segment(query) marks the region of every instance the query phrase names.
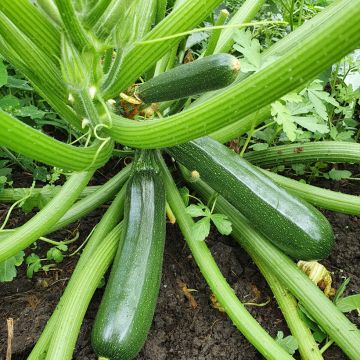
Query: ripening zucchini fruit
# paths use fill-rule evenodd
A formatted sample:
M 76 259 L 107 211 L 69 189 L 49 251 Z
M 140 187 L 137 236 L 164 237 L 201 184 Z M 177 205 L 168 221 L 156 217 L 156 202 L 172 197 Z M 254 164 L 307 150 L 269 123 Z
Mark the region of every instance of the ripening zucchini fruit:
M 205 137 L 170 148 L 167 151 L 190 171 L 196 170 L 204 181 L 227 200 L 252 222 L 254 226 L 278 247 L 290 256 L 296 259 L 308 260 L 321 259 L 328 256 L 332 248 L 334 241 L 333 231 L 329 222 L 316 208 L 280 187 L 258 169 L 225 146 L 209 137 Z
M 134 163 L 135 170 L 127 186 L 127 195 L 125 205 L 123 238 L 122 247 L 118 249 L 107 285 L 97 314 L 92 332 L 92 346 L 97 355 L 102 359 L 117 360 L 126 360 L 133 359 L 143 346 L 152 322 L 160 285 L 165 236 L 165 195 L 164 186 L 159 172 L 154 163 L 155 159 L 151 150 L 141 150 L 139 157 Z
M 166 101 L 184 98 L 194 95 L 222 88 L 231 84 L 236 78 L 240 70 L 240 63 L 237 58 L 229 54 L 222 53 L 199 59 L 189 63 L 178 66 L 151 79 L 143 83 L 137 87 L 136 94 L 144 103 L 150 103 Z

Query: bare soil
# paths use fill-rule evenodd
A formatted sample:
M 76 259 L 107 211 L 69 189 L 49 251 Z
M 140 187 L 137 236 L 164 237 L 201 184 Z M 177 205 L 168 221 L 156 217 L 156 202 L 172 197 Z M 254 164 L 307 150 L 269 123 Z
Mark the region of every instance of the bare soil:
M 151 330 L 144 348 L 138 356 L 137 360 L 194 359 L 200 360 L 207 359 L 246 359 L 251 360 L 263 358 L 257 352 L 237 330 L 228 318 L 212 304 L 210 291 L 190 254 L 181 234 L 176 226 L 168 225 L 167 240 L 164 259 L 162 283 L 155 316 Z M 14 318 L 14 337 L 12 349 L 12 360 L 26 359 L 55 307 L 78 259 L 74 256 L 63 261 L 56 270 L 46 273 L 38 272 L 31 281 L 26 278 L 24 265 L 19 268 L 18 277 L 10 283 L 0 284 L 0 360 L 5 359 L 7 336 L 6 319 Z M 274 337 L 279 330 L 290 333 L 265 281 L 246 253 L 229 238 L 220 236 L 213 231 L 207 242 L 221 269 L 238 296 L 244 302 L 252 302 L 263 303 L 270 299 L 269 303 L 263 307 L 247 306 L 249 310 L 262 326 Z M 333 226 L 337 241 L 336 246 L 330 257 L 322 262 L 333 274 L 335 288 L 339 285 L 346 276 L 352 278 L 345 294 L 360 293 L 360 271 L 359 267 L 360 249 L 360 218 L 325 211 L 325 213 Z M 97 359 L 90 346 L 90 331 L 104 289 L 99 289 L 96 293 L 84 321 L 73 358 L 77 360 L 90 360 Z M 83 240 L 98 220 L 104 209 L 100 209 L 72 227 L 78 226 Z M 320 184 L 360 196 L 359 186 L 345 182 L 335 184 L 327 182 Z M 324 355 L 326 359 L 347 359 L 334 344 Z M 194 301 L 190 302 L 182 289 L 185 283 L 190 290 Z M 13 226 L 24 221 L 25 217 L 21 212 L 17 212 Z M 360 322 L 355 312 L 348 314 L 351 320 L 359 326 Z M 46 252 L 46 246 L 41 244 L 36 251 L 41 254 Z M 56 235 L 60 238 L 66 235 L 64 231 Z M 0 213 L 7 208 L 0 205 Z

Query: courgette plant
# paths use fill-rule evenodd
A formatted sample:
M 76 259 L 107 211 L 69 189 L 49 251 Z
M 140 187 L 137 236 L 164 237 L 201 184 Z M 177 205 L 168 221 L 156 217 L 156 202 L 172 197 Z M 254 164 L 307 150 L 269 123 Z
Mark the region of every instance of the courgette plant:
M 0 4 L 0 55 L 27 77 L 36 91 L 72 129 L 77 145 L 64 143 L 0 110 L 0 145 L 35 160 L 64 170 L 68 176 L 63 186 L 52 194 L 52 200 L 26 223 L 12 231 L 0 233 L 0 262 L 6 261 L 29 246 L 40 237 L 60 229 L 84 216 L 107 201 L 113 202 L 94 230 L 59 303 L 28 359 L 71 359 L 83 317 L 95 290 L 116 254 L 113 269 L 93 333 L 94 348 L 102 358 L 119 359 L 133 358 L 144 343 L 154 310 L 160 279 L 165 213 L 165 195 L 196 262 L 214 294 L 235 325 L 263 356 L 269 359 L 287 359 L 292 358 L 248 313 L 222 275 L 205 242 L 194 237 L 193 224 L 163 156 L 168 151 L 183 165 L 182 172 L 189 178 L 187 170 L 200 172 L 201 180 L 191 182 L 206 199 L 212 198 L 214 189 L 219 193 L 215 204 L 232 222 L 234 236 L 259 266 L 273 287 L 304 358 L 322 358 L 317 345 L 299 319 L 294 304 L 296 298 L 313 318 L 351 359 L 359 358 L 360 336 L 354 325 L 320 292 L 285 253 L 295 258 L 320 258 L 328 255 L 333 241 L 331 228 L 324 217 L 310 205 L 285 189 L 320 207 L 360 215 L 360 205 L 357 197 L 324 190 L 261 171 L 233 154 L 221 144 L 249 130 L 266 119 L 272 102 L 291 91 L 300 88 L 360 44 L 360 0 L 338 0 L 267 50 L 264 55 L 270 59 L 263 68 L 249 76 L 239 75 L 233 82 L 234 65 L 227 72 L 216 63 L 210 79 L 200 72 L 212 64 L 212 54 L 228 59 L 233 42 L 233 28 L 251 21 L 265 0 L 247 0 L 232 17 L 225 29 L 214 27 L 212 46 L 204 55 L 203 64 L 194 70 L 170 71 L 183 59 L 184 41 L 191 30 L 202 22 L 221 4 L 222 0 L 178 0 L 170 10 L 166 0 L 19 0 L 2 0 Z M 129 165 L 100 187 L 86 188 L 94 173 L 114 155 L 119 153 L 119 145 L 135 149 L 134 165 Z M 354 143 L 350 155 L 342 143 L 307 144 L 307 157 L 332 161 L 360 162 L 359 146 Z M 3 193 L 8 202 L 16 201 L 18 194 L 15 189 Z M 272 161 L 270 153 L 259 158 L 248 156 L 253 163 Z M 191 102 L 189 95 L 214 89 Z M 299 217 L 296 224 L 289 212 L 289 202 Z M 291 299 L 282 298 L 279 288 L 288 290 Z M 114 293 L 120 296 L 120 309 L 111 298 Z M 147 99 L 163 101 L 156 105 L 141 103 Z M 293 236 L 292 243 L 283 236 L 288 230 Z M 247 201 L 257 213 L 246 212 Z M 270 198 L 260 192 L 265 183 Z M 189 75 L 197 77 L 198 85 L 190 82 Z M 121 289 L 116 283 L 116 276 L 121 276 Z M 127 317 L 133 319 L 125 325 L 121 320 Z M 167 91 L 174 96 L 165 102 Z M 258 190 L 251 186 L 256 178 Z M 219 162 L 218 150 L 224 157 Z M 291 149 L 287 160 L 292 161 Z M 146 304 L 147 295 L 153 300 Z M 123 104 L 121 112 L 116 104 Z

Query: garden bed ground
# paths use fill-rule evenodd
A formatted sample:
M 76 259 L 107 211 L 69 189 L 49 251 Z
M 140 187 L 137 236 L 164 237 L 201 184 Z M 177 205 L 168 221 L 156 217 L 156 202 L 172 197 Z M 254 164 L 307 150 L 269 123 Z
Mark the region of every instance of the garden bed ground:
M 225 315 L 211 305 L 211 294 L 189 252 L 185 243 L 176 226 L 168 225 L 168 231 L 164 262 L 162 283 L 154 321 L 147 342 L 137 359 L 157 360 L 168 359 L 188 360 L 193 359 L 258 359 L 262 358 L 235 328 Z M 7 334 L 6 319 L 14 318 L 13 360 L 26 359 L 55 307 L 77 260 L 76 256 L 64 260 L 56 271 L 37 273 L 32 281 L 26 278 L 24 265 L 20 266 L 18 278 L 10 283 L 0 284 L 0 360 L 5 359 Z M 244 302 L 263 303 L 270 299 L 269 303 L 262 307 L 248 306 L 248 309 L 273 337 L 280 330 L 288 334 L 285 322 L 268 287 L 249 257 L 229 238 L 212 233 L 208 243 L 220 267 L 238 296 Z M 347 294 L 360 293 L 360 269 L 358 265 L 360 257 L 360 218 L 326 212 L 336 234 L 337 244 L 329 259 L 323 262 L 334 275 L 334 284 L 336 288 L 345 277 L 351 277 L 351 282 L 347 289 Z M 90 346 L 90 331 L 103 290 L 99 288 L 86 315 L 73 359 L 82 360 L 97 359 Z M 83 238 L 97 221 L 100 214 L 98 210 L 80 223 L 80 231 Z M 346 183 L 338 184 L 332 182 L 331 186 L 346 192 L 360 195 L 360 187 Z M 333 346 L 325 353 L 325 359 L 346 359 L 339 349 Z M 195 301 L 192 306 L 182 290 L 184 284 L 195 292 L 191 292 Z M 359 318 L 353 313 L 349 315 L 352 321 L 360 325 Z M 25 219 L 19 211 L 15 221 L 19 223 Z M 5 206 L 1 206 L 0 213 L 5 210 Z

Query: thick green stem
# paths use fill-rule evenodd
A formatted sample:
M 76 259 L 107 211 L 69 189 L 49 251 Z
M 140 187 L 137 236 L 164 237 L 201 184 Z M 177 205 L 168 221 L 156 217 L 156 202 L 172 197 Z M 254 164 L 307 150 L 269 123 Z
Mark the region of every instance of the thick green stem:
M 114 139 L 126 145 L 143 148 L 171 146 L 213 132 L 250 114 L 291 91 L 305 84 L 323 70 L 358 46 L 360 30 L 360 23 L 356 20 L 360 13 L 360 0 L 341 0 L 335 2 L 327 10 L 327 21 L 323 23 L 323 17 L 320 18 L 319 25 L 316 17 L 309 21 L 314 27 L 308 36 L 270 64 L 247 78 L 243 81 L 227 88 L 217 95 L 195 107 L 189 109 L 165 119 L 157 119 L 150 122 L 128 120 L 120 117 L 113 116 L 113 127 L 108 131 Z M 127 74 L 125 60 L 123 74 Z M 191 131 L 187 130 L 191 124 Z M 160 25 L 164 23 L 169 16 Z
M 271 117 L 271 106 L 265 106 L 259 110 L 245 117 L 240 119 L 235 122 L 216 131 L 210 134 L 210 137 L 222 143 L 225 143 L 229 141 L 239 137 L 244 134 L 252 128 L 255 128 L 263 122 Z
M 99 246 L 111 239 L 105 235 L 111 232 L 118 232 L 122 229 L 117 229 L 116 224 L 120 222 L 123 212 L 124 197 L 125 191 L 121 191 L 102 218 L 98 225 L 97 225 L 84 250 L 61 299 L 50 319 L 48 320 L 47 324 L 31 353 L 28 360 L 38 360 L 47 350 L 50 342 L 55 331 L 58 327 L 59 321 L 62 321 L 65 307 L 64 304 L 68 303 L 68 299 L 73 297 L 75 292 L 79 292 L 78 288 L 81 284 L 80 280 L 88 270 L 87 267 L 89 263 L 93 265 L 93 258 L 99 251 Z M 97 267 L 93 266 L 91 271 L 98 271 Z M 88 283 L 92 275 L 88 275 L 89 277 L 84 283 Z M 78 320 L 80 324 L 82 319 L 81 317 Z M 86 307 L 88 305 L 82 304 Z M 68 346 L 66 343 L 64 346 Z M 112 246 L 108 244 L 107 246 Z M 76 336 L 74 332 L 74 337 Z
M 0 144 L 12 150 L 35 160 L 64 169 L 77 171 L 89 168 L 98 168 L 105 164 L 112 154 L 113 145 L 110 140 L 103 147 L 99 141 L 95 141 L 93 145 L 87 148 L 81 147 L 77 147 L 60 142 L 37 130 L 32 128 L 24 123 L 1 110 L 0 111 Z
M 298 196 L 318 207 L 334 211 L 357 216 L 360 216 L 360 196 L 350 195 L 325 189 L 307 184 L 276 174 L 266 170 L 258 168 L 278 184 Z
M 50 77 L 43 78 L 46 74 L 41 70 L 34 72 L 34 68 L 32 65 L 32 61 L 29 62 L 25 53 L 18 53 L 10 44 L 18 42 L 15 40 L 8 43 L 0 36 L 0 54 L 10 63 L 24 75 L 28 78 L 34 88 L 41 97 L 49 103 L 59 115 L 74 127 L 79 130 L 82 130 L 80 121 L 77 115 L 66 103 L 66 90 L 65 85 L 62 81 L 58 83 L 58 82 L 49 81 Z
M 0 243 L 0 263 L 13 256 L 30 245 L 40 237 L 48 233 L 49 231 L 68 210 L 78 197 L 89 181 L 93 174 L 92 170 L 73 174 L 65 184 L 57 196 L 53 199 L 38 213 L 30 220 L 19 228 L 11 235 L 4 239 Z
M 269 167 L 276 166 L 280 164 L 290 165 L 295 163 L 325 161 L 337 163 L 338 162 L 342 163 L 344 162 L 360 164 L 360 144 L 358 143 L 334 141 L 322 141 L 320 142 L 300 143 L 271 147 L 265 150 L 249 152 L 244 155 L 244 158 L 254 164 L 263 167 Z
M 247 23 L 251 21 L 255 16 L 263 5 L 266 0 L 246 0 L 233 16 L 229 22 L 229 24 L 236 24 Z M 221 35 L 215 49 L 214 53 L 226 53 L 230 51 L 234 42 L 234 33 L 237 31 L 234 29 L 229 29 L 224 29 L 221 33 Z
M 123 19 L 123 13 L 126 12 L 127 7 L 131 4 L 129 0 L 107 0 L 103 1 L 105 10 L 103 12 L 99 17 L 95 18 L 95 16 L 91 19 L 89 17 L 90 23 L 93 27 L 93 31 L 98 38 L 104 40 L 108 38 L 113 31 L 117 24 L 119 19 Z M 99 13 L 94 15 L 100 15 Z
M 95 192 L 83 199 L 74 204 L 55 225 L 51 228 L 51 232 L 58 230 L 64 227 L 85 216 L 97 208 L 104 203 L 108 201 L 113 198 L 127 180 L 131 172 L 131 166 L 129 165 L 103 185 Z
M 53 1 L 54 0 L 36 0 L 36 3 L 47 16 L 57 25 L 61 26 L 62 24 L 61 18 L 57 8 Z
M 67 34 L 68 38 L 72 40 L 72 41 L 80 51 L 86 48 L 90 49 L 93 48 L 93 44 L 89 40 L 88 35 L 80 22 L 79 18 L 76 13 L 71 0 L 54 0 L 58 9 L 64 25 L 64 29 Z
M 273 273 L 290 291 L 306 309 L 310 315 L 327 333 L 347 355 L 350 359 L 357 360 L 360 347 L 360 335 L 354 324 L 352 324 L 306 275 L 294 264 L 292 260 L 285 255 L 255 230 L 246 218 L 224 199 L 218 195 L 216 205 L 217 211 L 226 215 L 232 223 L 233 229 L 232 235 L 235 239 L 247 252 L 254 259 L 258 258 L 271 269 Z M 192 184 L 207 200 L 214 196 L 214 191 L 200 180 Z
M 96 23 L 101 16 L 102 16 L 109 6 L 111 2 L 111 0 L 100 0 L 98 1 L 97 1 L 95 6 L 86 14 L 84 20 L 83 18 L 83 22 L 87 28 L 91 29 Z
M 214 260 L 205 242 L 206 241 L 198 241 L 194 239 L 192 230 L 193 222 L 190 216 L 186 213 L 184 203 L 168 170 L 162 159 L 160 159 L 161 169 L 163 173 L 168 202 L 175 215 L 180 228 L 191 251 L 193 256 L 203 275 L 217 299 L 222 305 L 228 315 L 236 326 L 244 335 L 257 349 L 262 355 L 268 359 L 280 360 L 281 359 L 293 359 L 290 355 L 274 341 L 249 313 L 236 296 L 233 291 L 224 278 Z
M 157 3 L 157 9 L 155 23 L 157 24 L 160 22 L 165 18 L 167 5 L 167 0 L 158 0 Z
M 28 196 L 35 198 L 39 198 L 39 202 L 36 206 L 41 208 L 41 201 L 44 199 L 51 199 L 57 195 L 61 190 L 62 186 L 58 185 L 59 186 L 46 186 L 39 188 L 8 188 L 0 190 L 0 203 L 13 203 L 17 201 L 21 200 Z M 78 199 L 82 199 L 95 192 L 101 187 L 99 186 L 87 186 L 81 193 Z
M 286 287 L 281 284 L 268 266 L 264 263 L 263 263 L 259 257 L 252 257 L 255 263 L 262 273 L 270 287 L 283 314 L 289 328 L 292 334 L 296 339 L 298 344 L 298 347 L 302 360 L 321 360 L 323 358 L 316 342 L 310 330 L 300 317 L 296 299 L 291 294 Z
M 56 27 L 33 5 L 28 1 L 24 1 L 2 0 L 0 3 L 0 9 L 14 25 L 32 41 L 39 48 L 56 63 L 60 53 L 60 33 Z
M 218 29 L 217 30 L 213 30 L 210 36 L 207 47 L 204 53 L 204 56 L 208 56 L 215 53 L 215 49 L 221 34 L 221 32 L 224 30 Z M 224 25 L 226 21 L 229 16 L 229 12 L 225 9 L 224 9 L 220 11 L 218 18 L 215 24 L 215 26 L 219 26 Z
M 113 177 L 106 183 L 98 188 L 86 197 L 77 202 L 57 221 L 55 225 L 48 229 L 46 234 L 48 234 L 58 230 L 76 221 L 85 216 L 115 196 L 128 178 L 131 171 L 131 166 L 127 166 L 123 170 Z M 10 230 L 6 232 L 0 232 L 0 241 L 7 238 L 9 232 L 15 232 L 18 228 Z M 60 194 L 61 190 L 57 193 Z

